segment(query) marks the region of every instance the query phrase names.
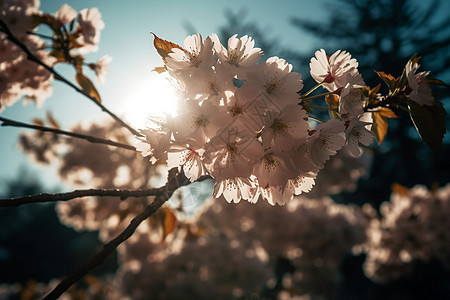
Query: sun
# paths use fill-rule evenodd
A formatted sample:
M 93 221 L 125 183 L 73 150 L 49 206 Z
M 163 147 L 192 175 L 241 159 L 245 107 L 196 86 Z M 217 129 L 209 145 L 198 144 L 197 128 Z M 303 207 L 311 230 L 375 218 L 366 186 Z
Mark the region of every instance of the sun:
M 146 127 L 149 116 L 156 116 L 166 114 L 173 116 L 177 115 L 177 104 L 179 100 L 179 97 L 175 88 L 169 80 L 169 76 L 165 74 L 152 74 L 151 78 L 134 83 L 130 86 L 130 90 L 127 97 L 127 105 L 123 113 L 128 123 L 135 128 L 141 129 Z

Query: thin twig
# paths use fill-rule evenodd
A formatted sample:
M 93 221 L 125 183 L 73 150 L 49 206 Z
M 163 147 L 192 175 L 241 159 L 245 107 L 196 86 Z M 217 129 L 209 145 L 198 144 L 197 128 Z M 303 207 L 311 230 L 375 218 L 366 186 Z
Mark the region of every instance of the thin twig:
M 98 253 L 87 263 L 76 270 L 66 278 L 61 281 L 52 291 L 43 298 L 43 300 L 56 299 L 66 291 L 75 283 L 87 274 L 95 267 L 102 263 L 120 244 L 129 238 L 140 224 L 154 213 L 167 201 L 176 189 L 189 183 L 189 180 L 185 177 L 183 172 L 179 173 L 177 168 L 173 168 L 169 172 L 167 184 L 157 190 L 161 192 L 157 194 L 155 200 L 145 208 L 143 212 L 142 212 L 132 219 L 129 225 L 115 238 L 106 244 L 102 250 Z M 204 180 L 210 178 L 209 176 L 203 176 L 198 180 Z
M 168 197 L 165 195 L 158 195 L 151 204 L 145 207 L 144 211 L 131 220 L 130 224 L 116 237 L 106 244 L 101 251 L 96 254 L 90 261 L 76 270 L 70 275 L 59 283 L 52 291 L 43 298 L 44 300 L 51 299 L 57 299 L 74 284 L 91 271 L 95 267 L 103 263 L 106 258 L 123 242 L 133 235 L 136 229 L 140 224 L 154 213 L 167 201 Z
M 1 126 L 10 126 L 15 127 L 28 128 L 37 130 L 45 132 L 51 132 L 56 134 L 70 136 L 76 138 L 83 139 L 93 143 L 107 144 L 108 145 L 118 147 L 129 150 L 136 151 L 135 147 L 125 144 L 116 142 L 109 140 L 87 135 L 71 132 L 61 130 L 53 128 L 42 126 L 29 124 L 8 119 L 4 118 L 0 116 Z
M 138 197 L 155 196 L 161 193 L 161 188 L 153 188 L 149 189 L 140 189 L 136 190 L 122 189 L 95 189 L 75 190 L 70 192 L 62 193 L 44 193 L 36 195 L 30 195 L 22 197 L 10 198 L 4 199 L 0 199 L 0 207 L 14 207 L 26 204 L 37 203 L 42 203 L 60 201 L 65 201 L 81 197 L 93 196 L 102 197 L 110 196 L 113 197 L 119 197 L 123 200 L 130 197 Z
M 139 132 L 126 123 L 100 103 L 96 98 L 91 96 L 86 93 L 81 89 L 58 73 L 55 69 L 41 61 L 38 57 L 31 52 L 26 45 L 16 38 L 10 30 L 5 22 L 0 18 L 0 31 L 4 32 L 9 40 L 15 44 L 26 53 L 28 59 L 44 67 L 49 72 L 54 75 L 55 79 L 64 82 L 76 91 L 80 93 L 92 101 L 105 112 L 108 114 L 116 121 L 128 130 L 134 135 L 141 136 Z
M 308 108 L 317 109 L 328 110 L 332 111 L 336 111 L 336 109 L 329 107 L 317 106 L 311 105 L 307 105 Z

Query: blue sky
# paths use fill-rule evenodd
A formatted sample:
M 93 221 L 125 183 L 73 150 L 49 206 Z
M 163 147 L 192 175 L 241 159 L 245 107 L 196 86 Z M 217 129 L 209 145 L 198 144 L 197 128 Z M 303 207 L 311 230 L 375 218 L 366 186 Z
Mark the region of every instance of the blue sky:
M 98 7 L 106 25 L 102 33 L 99 52 L 87 55 L 87 60 L 94 62 L 106 54 L 113 57 L 106 84 L 98 88 L 103 100 L 103 104 L 112 111 L 120 115 L 131 108 L 138 98 L 147 101 L 160 101 L 151 95 L 152 81 L 156 74 L 150 71 L 156 66 L 161 66 L 161 61 L 152 44 L 153 39 L 149 32 L 154 32 L 165 39 L 181 44 L 187 35 L 185 24 L 189 23 L 204 36 L 217 32 L 219 27 L 226 24 L 225 10 L 236 12 L 244 9 L 248 11 L 247 18 L 254 21 L 272 37 L 277 37 L 283 45 L 301 51 L 310 51 L 313 56 L 312 37 L 302 36 L 300 32 L 291 26 L 289 22 L 291 16 L 317 20 L 324 16 L 323 1 L 298 0 L 294 1 L 239 1 L 235 0 L 218 2 L 194 0 L 188 1 L 109 1 L 105 0 L 97 1 L 80 0 L 74 1 L 41 0 L 41 11 L 53 13 L 65 2 L 78 11 L 90 7 Z M 76 123 L 81 122 L 85 124 L 94 121 L 108 120 L 108 116 L 92 103 L 63 84 L 55 81 L 53 95 L 45 101 L 44 107 L 38 108 L 32 104 L 25 106 L 19 102 L 0 113 L 4 117 L 29 123 L 34 118 L 45 118 L 46 111 L 51 111 L 63 129 L 67 130 Z M 2 127 L 0 131 L 0 191 L 4 182 L 15 177 L 20 168 L 29 168 L 34 171 L 45 186 L 51 188 L 57 184 L 56 166 L 38 166 L 17 148 L 17 140 L 19 133 L 25 129 Z M 59 66 L 60 71 L 73 81 L 75 74 Z M 134 105 L 138 112 L 140 105 Z

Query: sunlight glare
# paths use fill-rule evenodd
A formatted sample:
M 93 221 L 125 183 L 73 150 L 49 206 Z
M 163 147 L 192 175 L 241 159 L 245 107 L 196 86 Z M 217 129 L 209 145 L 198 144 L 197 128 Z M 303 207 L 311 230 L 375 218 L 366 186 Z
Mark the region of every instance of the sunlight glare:
M 144 129 L 148 124 L 148 118 L 151 116 L 157 116 L 167 114 L 174 116 L 176 115 L 177 103 L 179 101 L 179 97 L 174 86 L 170 82 L 167 75 L 163 74 L 158 74 L 153 76 L 148 80 L 137 82 L 133 85 L 127 100 L 128 105 L 125 109 L 125 119 L 135 128 Z

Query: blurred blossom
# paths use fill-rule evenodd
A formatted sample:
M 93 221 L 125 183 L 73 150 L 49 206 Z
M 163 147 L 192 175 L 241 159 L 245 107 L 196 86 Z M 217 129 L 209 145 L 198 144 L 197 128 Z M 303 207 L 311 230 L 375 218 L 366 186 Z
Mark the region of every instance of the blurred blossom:
M 373 219 L 369 228 L 369 238 L 367 246 L 367 259 L 364 266 L 366 274 L 374 280 L 383 281 L 395 280 L 410 273 L 414 270 L 415 263 L 419 261 L 426 262 L 432 259 L 439 260 L 446 268 L 450 267 L 450 237 L 448 230 L 450 223 L 448 216 L 450 212 L 450 184 L 432 192 L 421 186 L 417 186 L 408 191 L 397 191 L 392 194 L 390 202 L 383 203 L 380 209 L 381 213 L 380 219 Z

